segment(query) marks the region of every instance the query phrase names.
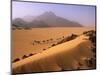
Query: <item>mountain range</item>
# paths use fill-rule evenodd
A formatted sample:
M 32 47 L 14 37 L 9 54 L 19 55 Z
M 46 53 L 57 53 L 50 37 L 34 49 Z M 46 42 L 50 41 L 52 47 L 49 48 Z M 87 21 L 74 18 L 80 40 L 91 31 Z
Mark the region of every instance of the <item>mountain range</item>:
M 12 24 L 17 27 L 31 27 L 35 28 L 48 27 L 82 27 L 82 25 L 77 22 L 68 20 L 68 19 L 63 18 L 56 15 L 54 15 L 56 14 L 50 11 L 48 12 L 46 12 L 38 16 L 32 18 L 32 16 L 31 16 L 27 18 L 28 17 L 24 18 L 26 17 L 22 18 L 14 18 L 16 19 L 12 20 Z

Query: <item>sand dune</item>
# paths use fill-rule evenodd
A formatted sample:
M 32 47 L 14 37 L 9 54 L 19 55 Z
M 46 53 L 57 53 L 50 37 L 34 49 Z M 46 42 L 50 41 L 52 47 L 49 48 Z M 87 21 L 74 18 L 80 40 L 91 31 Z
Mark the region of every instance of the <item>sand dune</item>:
M 68 70 L 77 69 L 77 65 L 78 61 L 84 59 L 82 58 L 87 58 L 92 56 L 93 55 L 91 51 L 91 43 L 90 41 L 85 39 L 85 38 L 89 38 L 83 35 L 82 35 L 80 36 L 75 39 L 68 42 L 63 43 L 53 47 L 41 52 L 42 53 L 39 53 L 35 55 L 31 56 L 27 58 L 14 63 L 12 63 L 12 68 L 14 73 L 19 73 L 34 72 L 42 72 L 51 71 L 55 71 Z M 87 67 L 86 68 L 87 70 Z
M 19 30 L 13 30 L 12 33 L 12 46 L 13 44 L 12 49 L 12 60 L 16 59 L 17 58 L 22 58 L 23 55 L 29 55 L 31 53 L 37 53 L 43 51 L 43 49 L 48 49 L 48 47 L 49 47 L 53 44 L 58 42 L 60 41 L 55 39 L 61 38 L 60 40 L 64 39 L 62 37 L 62 36 L 67 37 L 67 36 L 73 34 L 71 33 L 79 35 L 83 33 L 85 31 L 87 31 L 95 28 L 81 27 L 56 27 L 54 28 L 33 28 L 30 30 L 23 30 L 25 29 Z M 50 42 L 46 44 L 35 44 L 33 47 L 32 43 L 34 40 L 38 40 L 41 41 L 51 39 L 52 37 L 53 41 L 54 42 Z

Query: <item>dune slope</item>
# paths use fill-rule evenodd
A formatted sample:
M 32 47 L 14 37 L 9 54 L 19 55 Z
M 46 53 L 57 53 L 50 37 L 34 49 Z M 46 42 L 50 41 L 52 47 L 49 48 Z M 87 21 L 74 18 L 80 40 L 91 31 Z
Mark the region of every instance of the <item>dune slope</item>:
M 68 70 L 77 69 L 77 65 L 74 63 L 76 63 L 83 58 L 87 58 L 92 56 L 91 48 L 89 47 L 91 47 L 91 43 L 90 41 L 85 39 L 85 38 L 89 38 L 83 35 L 82 35 L 80 36 L 75 39 L 68 42 L 63 43 L 48 49 L 42 52 L 37 54 L 24 59 L 19 61 L 12 64 L 12 68 L 14 73 L 20 73 L 35 72 L 42 72 L 51 71 L 55 71 Z

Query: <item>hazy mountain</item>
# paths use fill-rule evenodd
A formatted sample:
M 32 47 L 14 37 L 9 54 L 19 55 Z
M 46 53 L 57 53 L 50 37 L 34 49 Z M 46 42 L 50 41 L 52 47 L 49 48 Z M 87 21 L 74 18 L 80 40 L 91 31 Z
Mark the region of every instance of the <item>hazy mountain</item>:
M 31 21 L 35 20 L 36 16 L 24 16 L 22 19 L 27 22 L 33 22 Z
M 30 27 L 48 27 L 50 26 L 43 21 L 41 20 L 35 20 L 31 22 L 28 24 Z
M 27 22 L 20 18 L 17 18 L 13 20 L 12 23 L 14 26 L 19 27 L 25 27 L 29 24 Z
M 56 15 L 52 12 L 46 12 L 42 14 L 34 18 L 34 16 L 32 19 L 32 16 L 30 16 L 24 19 L 18 18 L 17 18 L 12 21 L 14 25 L 16 25 L 22 27 L 82 27 L 82 25 L 76 22 L 65 19 Z M 29 21 L 30 18 L 31 21 Z
M 35 18 L 38 20 L 41 20 L 48 24 L 48 25 L 52 27 L 52 26 L 55 27 L 81 27 L 82 25 L 76 22 L 71 21 L 58 16 L 57 16 L 52 12 L 46 12 L 41 15 Z
M 20 18 L 17 18 L 12 21 L 13 27 L 49 27 L 46 23 L 40 20 L 35 20 L 31 22 L 27 22 Z

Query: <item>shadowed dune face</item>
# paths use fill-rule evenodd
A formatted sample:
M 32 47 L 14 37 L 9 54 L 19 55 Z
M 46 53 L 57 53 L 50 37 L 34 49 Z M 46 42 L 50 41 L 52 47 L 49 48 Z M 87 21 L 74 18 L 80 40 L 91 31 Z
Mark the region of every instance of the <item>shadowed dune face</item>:
M 92 44 L 91 43 L 89 40 L 85 40 L 83 39 L 88 37 L 81 35 L 83 36 L 80 36 L 77 38 L 71 41 L 63 43 L 46 50 L 46 51 L 41 52 L 43 53 L 39 53 L 35 55 L 22 60 L 18 62 L 16 62 L 12 64 L 13 72 L 16 73 L 20 73 L 35 72 L 39 72 L 54 71 L 69 70 L 77 69 L 78 67 L 78 61 L 83 60 L 83 58 L 87 58 L 93 56 L 92 51 L 91 53 L 91 48 L 90 48 Z M 86 66 L 83 67 L 86 69 L 88 69 L 88 67 Z

